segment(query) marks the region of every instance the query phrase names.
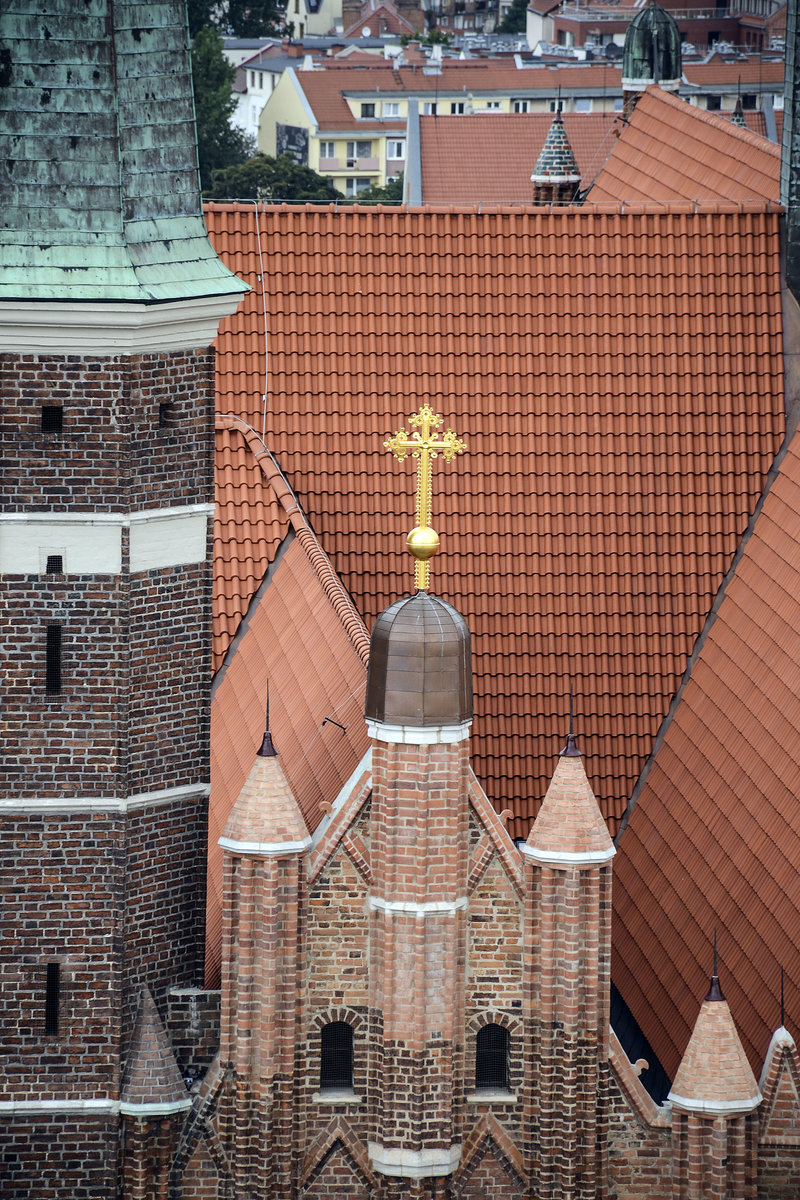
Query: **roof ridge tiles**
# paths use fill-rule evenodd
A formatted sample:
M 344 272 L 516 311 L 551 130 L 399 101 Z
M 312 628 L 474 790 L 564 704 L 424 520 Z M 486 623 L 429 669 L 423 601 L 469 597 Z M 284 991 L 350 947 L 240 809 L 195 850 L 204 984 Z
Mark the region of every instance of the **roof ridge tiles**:
M 219 414 L 216 418 L 216 428 L 241 432 L 245 439 L 269 485 L 281 503 L 294 531 L 318 577 L 328 599 L 346 631 L 360 659 L 366 665 L 369 655 L 369 640 L 362 620 L 312 529 L 295 495 L 269 449 L 253 428 L 241 418 L 232 414 Z

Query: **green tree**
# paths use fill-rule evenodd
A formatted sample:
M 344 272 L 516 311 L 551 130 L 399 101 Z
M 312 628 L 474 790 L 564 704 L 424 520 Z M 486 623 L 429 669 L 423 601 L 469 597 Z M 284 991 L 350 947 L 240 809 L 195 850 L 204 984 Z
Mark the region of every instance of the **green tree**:
M 201 185 L 204 189 L 211 184 L 212 172 L 244 162 L 254 149 L 244 133 L 231 127 L 230 119 L 235 107 L 232 88 L 235 71 L 224 55 L 222 37 L 212 27 L 202 27 L 193 39 L 191 54 L 194 97 L 197 126 L 198 152 Z
M 203 195 L 208 199 L 256 199 L 268 201 L 329 202 L 343 199 L 329 180 L 324 178 L 306 166 L 297 163 L 291 155 L 285 153 L 276 159 L 259 153 L 242 164 L 214 171 L 210 187 Z
M 369 204 L 400 205 L 403 200 L 403 175 L 399 174 L 382 187 L 375 185 L 358 194 L 354 202 L 360 204 Z
M 188 0 L 188 16 L 190 37 L 194 38 L 201 28 L 213 25 L 225 34 L 241 38 L 264 37 L 281 33 L 282 22 L 275 0 L 229 0 L 220 4 L 212 0 Z
M 526 31 L 526 15 L 529 0 L 512 0 L 511 6 L 506 13 L 502 21 L 497 28 L 497 33 L 517 33 Z

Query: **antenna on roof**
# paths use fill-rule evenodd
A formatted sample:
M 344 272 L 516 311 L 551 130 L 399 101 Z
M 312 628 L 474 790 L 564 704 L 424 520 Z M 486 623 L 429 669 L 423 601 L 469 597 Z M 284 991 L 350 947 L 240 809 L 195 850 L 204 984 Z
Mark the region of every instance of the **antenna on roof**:
M 277 751 L 274 746 L 271 735 L 270 728 L 269 705 L 269 680 L 267 680 L 266 710 L 265 717 L 265 731 L 261 745 L 258 751 L 258 756 L 263 757 L 270 757 L 277 756 Z

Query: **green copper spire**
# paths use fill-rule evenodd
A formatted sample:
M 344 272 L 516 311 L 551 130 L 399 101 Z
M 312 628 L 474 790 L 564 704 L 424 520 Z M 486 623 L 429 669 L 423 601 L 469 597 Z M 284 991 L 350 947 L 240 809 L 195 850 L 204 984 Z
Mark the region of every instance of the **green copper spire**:
M 138 5 L 128 0 L 55 0 L 4 0 L 0 8 L 0 149 L 5 169 L 0 175 L 0 300 L 159 302 L 239 294 L 248 289 L 221 264 L 208 242 L 200 203 L 186 18 L 183 0 Z
M 681 37 L 674 17 L 652 0 L 631 21 L 626 33 L 622 64 L 622 86 L 624 91 L 642 92 L 648 85 L 657 84 L 665 90 L 676 91 L 680 84 L 682 70 L 681 49 Z

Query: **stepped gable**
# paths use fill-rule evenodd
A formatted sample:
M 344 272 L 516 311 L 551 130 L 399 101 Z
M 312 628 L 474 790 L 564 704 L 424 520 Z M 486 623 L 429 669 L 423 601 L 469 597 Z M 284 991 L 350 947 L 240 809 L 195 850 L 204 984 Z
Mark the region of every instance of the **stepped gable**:
M 226 321 L 217 342 L 218 406 L 261 430 L 264 378 L 263 305 L 269 312 L 269 386 L 265 440 L 298 497 L 339 578 L 368 626 L 408 587 L 400 553 L 415 495 L 409 472 L 387 469 L 380 442 L 399 426 L 398 381 L 413 378 L 416 401 L 432 404 L 480 453 L 471 460 L 469 496 L 452 472 L 441 473 L 433 519 L 443 541 L 436 580 L 471 628 L 476 712 L 472 764 L 488 796 L 499 808 L 512 807 L 511 836 L 526 837 L 552 775 L 541 724 L 564 712 L 563 679 L 579 680 L 576 708 L 587 715 L 581 736 L 599 806 L 614 833 L 785 431 L 778 215 L 726 206 L 681 212 L 487 209 L 461 210 L 269 206 L 258 215 L 263 247 L 280 245 L 280 255 L 262 254 L 262 279 L 253 206 L 210 206 L 207 215 L 214 243 L 254 286 L 237 316 Z M 717 335 L 707 337 L 708 279 L 713 277 Z M 448 554 L 449 535 L 458 536 L 458 554 Z M 665 616 L 665 595 L 681 597 Z M 568 635 L 578 621 L 580 650 Z
M 760 1102 L 762 1097 L 735 1026 L 729 1007 L 714 975 L 710 990 L 702 1005 L 668 1097 L 674 1105 L 690 1111 L 711 1113 L 752 1111 Z
M 787 1025 L 796 1037 L 792 1015 L 799 1009 L 800 950 L 793 932 L 800 923 L 800 833 L 797 822 L 797 798 L 800 787 L 800 442 L 795 434 L 781 460 L 702 642 L 659 745 L 640 784 L 628 824 L 620 838 L 614 890 L 614 981 L 668 1075 L 673 1076 L 694 1020 L 692 998 L 703 986 L 706 931 L 716 926 L 724 946 L 729 979 L 726 990 L 750 1064 L 758 1071 L 773 1028 L 781 966 L 785 968 Z
M 667 203 L 704 201 L 779 202 L 780 147 L 757 134 L 735 124 L 726 116 L 702 110 L 656 87 L 649 87 L 639 100 L 588 193 L 587 205 L 622 201 Z
M 543 146 L 536 161 L 531 178 L 533 183 L 546 182 L 554 183 L 561 182 L 580 183 L 580 174 L 564 124 L 561 113 L 557 112 L 552 121 Z
M 129 1111 L 134 1115 L 142 1107 L 156 1105 L 164 1112 L 191 1107 L 191 1101 L 173 1053 L 170 1041 L 149 989 L 145 987 L 141 993 L 134 1030 L 125 1066 L 121 1096 L 122 1112 Z
M 612 858 L 615 852 L 605 823 L 590 785 L 574 737 L 570 734 L 567 743 L 558 760 L 551 782 L 525 845 L 525 853 L 541 862 L 569 862 L 574 855 L 582 860 L 598 862 Z

